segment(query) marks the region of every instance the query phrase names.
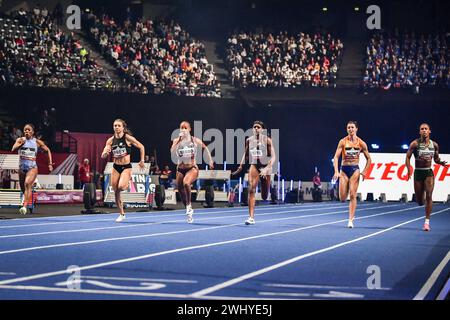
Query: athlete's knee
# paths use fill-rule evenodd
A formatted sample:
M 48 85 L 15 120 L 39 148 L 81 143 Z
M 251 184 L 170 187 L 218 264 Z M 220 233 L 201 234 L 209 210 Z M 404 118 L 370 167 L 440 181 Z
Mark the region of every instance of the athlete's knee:
M 191 183 L 184 181 L 183 182 L 183 186 L 186 190 L 187 189 L 191 187 Z
M 25 182 L 24 185 L 25 188 L 31 188 L 33 185 L 33 183 L 29 182 Z
M 117 187 L 117 191 L 119 191 L 120 192 L 125 190 L 128 189 L 128 183 L 120 183 Z
M 358 199 L 357 198 L 357 196 L 356 192 L 350 192 L 350 195 L 349 196 L 351 201 L 354 200 Z

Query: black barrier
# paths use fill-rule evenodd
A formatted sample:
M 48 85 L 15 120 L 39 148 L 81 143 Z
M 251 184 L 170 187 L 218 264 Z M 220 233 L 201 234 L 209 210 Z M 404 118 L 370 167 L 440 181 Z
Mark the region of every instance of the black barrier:
M 214 207 L 214 187 L 211 185 L 205 187 L 205 197 L 206 207 L 209 208 L 210 208 Z
M 100 213 L 99 211 L 94 209 L 96 202 L 96 185 L 93 183 L 85 183 L 83 189 L 83 202 L 85 210 L 82 210 L 81 213 L 86 214 L 93 214 Z
M 156 206 L 156 209 L 160 210 L 164 208 L 163 207 L 165 200 L 165 187 L 162 185 L 156 185 L 155 188 L 155 193 L 154 198 Z

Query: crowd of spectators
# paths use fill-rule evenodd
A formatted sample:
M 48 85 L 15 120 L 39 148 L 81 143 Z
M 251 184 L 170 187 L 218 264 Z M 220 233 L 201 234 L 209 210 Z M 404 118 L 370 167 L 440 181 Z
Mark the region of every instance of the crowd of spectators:
M 220 86 L 215 75 L 213 65 L 206 60 L 205 45 L 193 38 L 174 21 L 166 22 L 162 20 L 145 20 L 140 19 L 134 22 L 127 18 L 123 23 L 116 22 L 113 17 L 103 14 L 100 18 L 91 13 L 86 18 L 88 22 L 88 31 L 104 55 L 115 65 L 126 80 L 127 91 L 142 93 L 152 93 L 156 94 L 169 93 L 186 96 L 221 97 Z
M 311 35 L 307 33 L 290 34 L 286 31 L 277 33 L 262 32 L 241 32 L 232 34 L 227 40 L 226 57 L 226 62 L 230 75 L 232 83 L 235 87 L 246 87 L 250 86 L 261 87 L 298 87 L 303 86 L 326 87 L 336 87 L 337 74 L 343 49 L 343 43 L 338 39 L 332 37 L 330 33 L 318 32 Z
M 55 109 L 51 108 L 50 110 L 44 109 L 40 114 L 36 113 L 35 133 L 35 137 L 43 141 L 51 148 L 54 146 L 55 140 L 55 134 L 56 130 L 55 125 Z M 0 118 L 0 150 L 10 150 L 17 138 L 24 136 L 23 129 L 23 121 L 18 121 L 9 117 Z
M 450 33 L 443 33 L 432 35 L 418 35 L 413 32 L 400 32 L 397 30 L 391 34 L 384 32 L 374 34 L 370 40 L 366 50 L 367 57 L 363 84 L 364 88 L 382 88 L 387 90 L 391 88 L 419 87 L 423 86 L 436 87 L 443 87 L 450 88 L 450 71 L 449 67 L 450 57 L 449 47 Z
M 45 8 L 37 7 L 28 12 L 22 9 L 14 12 L 9 16 L 0 18 L 0 85 L 29 86 L 71 88 L 77 89 L 84 88 L 94 90 L 113 90 L 115 85 L 108 75 L 96 62 L 91 56 L 87 49 L 82 46 L 79 40 L 75 38 L 74 33 L 64 32 L 57 23 L 60 19 L 59 9 L 51 13 Z

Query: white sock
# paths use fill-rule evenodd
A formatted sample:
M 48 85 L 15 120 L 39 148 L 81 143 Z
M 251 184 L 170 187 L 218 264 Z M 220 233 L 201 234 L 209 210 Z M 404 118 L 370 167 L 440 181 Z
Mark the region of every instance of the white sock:
M 425 219 L 425 224 L 429 224 L 430 223 L 430 219 Z

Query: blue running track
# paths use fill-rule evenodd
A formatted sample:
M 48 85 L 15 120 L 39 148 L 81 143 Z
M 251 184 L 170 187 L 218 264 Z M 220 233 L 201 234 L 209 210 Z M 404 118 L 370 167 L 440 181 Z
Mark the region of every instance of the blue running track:
M 195 211 L 193 224 L 188 224 L 183 211 L 128 213 L 125 222 L 115 223 L 116 215 L 91 215 L 20 219 L 0 221 L 0 299 L 260 299 L 435 299 L 443 289 L 450 273 L 450 206 L 434 204 L 430 233 L 422 231 L 424 208 L 413 204 L 391 203 L 358 203 L 354 229 L 347 229 L 348 203 L 315 203 L 298 205 L 256 206 L 256 224 L 251 226 L 243 225 L 248 215 L 248 207 L 201 209 Z

